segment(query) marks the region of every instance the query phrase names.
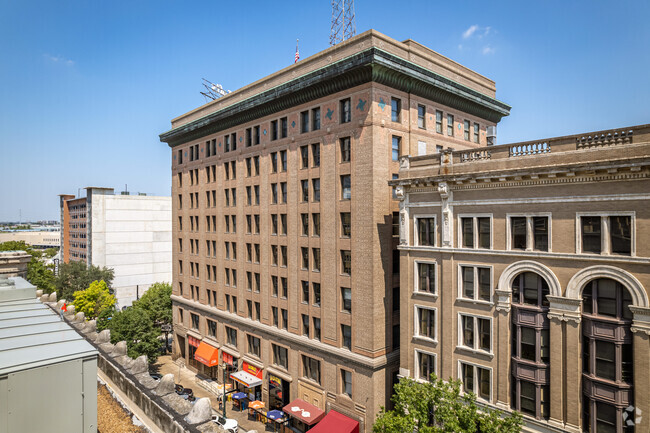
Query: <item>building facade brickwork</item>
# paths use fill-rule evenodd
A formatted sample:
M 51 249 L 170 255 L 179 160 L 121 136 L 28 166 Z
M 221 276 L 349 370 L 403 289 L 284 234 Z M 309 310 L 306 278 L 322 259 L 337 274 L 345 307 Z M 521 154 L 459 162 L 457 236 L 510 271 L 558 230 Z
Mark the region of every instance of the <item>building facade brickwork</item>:
M 400 327 L 400 289 L 397 221 L 399 206 L 389 180 L 398 177 L 400 155 L 429 155 L 445 148 L 470 149 L 488 144 L 487 132 L 510 108 L 494 99 L 495 83 L 412 41 L 398 42 L 370 30 L 175 119 L 171 130 L 160 136 L 172 149 L 174 354 L 202 374 L 221 380 L 224 368 L 231 372 L 244 368 L 259 374 L 263 384 L 253 391 L 272 408 L 299 397 L 325 410 L 334 409 L 360 421 L 363 431 L 369 431 L 381 405 L 386 406 L 399 368 Z M 200 343 L 219 349 L 219 366 L 207 367 L 193 357 Z

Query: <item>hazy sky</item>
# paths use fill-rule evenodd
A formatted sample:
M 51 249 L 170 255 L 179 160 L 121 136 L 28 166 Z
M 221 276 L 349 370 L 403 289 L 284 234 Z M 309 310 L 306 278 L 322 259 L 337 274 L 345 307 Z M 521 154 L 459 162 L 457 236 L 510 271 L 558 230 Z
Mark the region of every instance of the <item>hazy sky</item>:
M 0 221 L 17 220 L 21 209 L 23 220 L 58 219 L 58 193 L 76 194 L 84 186 L 104 186 L 163 195 L 170 195 L 170 150 L 157 136 L 170 128 L 170 119 L 203 104 L 201 77 L 234 90 L 293 63 L 296 38 L 300 39 L 301 59 L 328 47 L 331 15 L 330 0 L 274 1 L 81 1 L 0 0 Z M 644 1 L 446 1 L 412 1 L 356 0 L 356 33 L 372 28 L 398 40 L 413 39 L 496 81 L 498 98 L 512 106 L 511 115 L 499 123 L 499 143 L 504 143 L 650 123 L 650 2 Z

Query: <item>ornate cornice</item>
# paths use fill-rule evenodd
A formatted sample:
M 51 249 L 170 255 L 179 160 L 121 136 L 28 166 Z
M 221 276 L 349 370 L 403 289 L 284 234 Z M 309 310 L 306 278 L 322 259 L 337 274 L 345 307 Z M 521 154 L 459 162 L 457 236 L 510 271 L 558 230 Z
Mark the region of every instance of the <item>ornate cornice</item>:
M 298 105 L 372 81 L 436 101 L 451 107 L 496 123 L 504 116 L 509 114 L 510 106 L 403 59 L 373 47 L 320 69 L 316 70 L 271 89 L 159 135 L 161 140 L 171 147 L 249 122 Z
M 646 335 L 650 335 L 650 308 L 647 308 L 635 306 L 629 306 L 629 307 L 633 314 L 633 322 L 630 330 L 634 333 L 645 333 Z
M 496 301 L 496 311 L 502 312 L 509 313 L 511 308 L 510 295 L 511 297 L 511 290 L 507 290 L 495 289 Z

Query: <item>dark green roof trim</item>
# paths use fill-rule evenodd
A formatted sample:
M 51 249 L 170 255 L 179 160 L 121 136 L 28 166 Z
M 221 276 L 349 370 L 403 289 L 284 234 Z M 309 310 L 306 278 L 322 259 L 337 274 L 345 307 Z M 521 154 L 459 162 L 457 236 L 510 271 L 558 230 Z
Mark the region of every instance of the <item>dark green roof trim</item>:
M 509 114 L 510 107 L 502 102 L 482 94 L 433 72 L 374 47 L 366 50 L 251 97 L 174 129 L 160 135 L 160 140 L 167 143 L 171 147 L 204 137 L 304 103 L 372 81 L 442 103 L 451 107 L 494 122 Z

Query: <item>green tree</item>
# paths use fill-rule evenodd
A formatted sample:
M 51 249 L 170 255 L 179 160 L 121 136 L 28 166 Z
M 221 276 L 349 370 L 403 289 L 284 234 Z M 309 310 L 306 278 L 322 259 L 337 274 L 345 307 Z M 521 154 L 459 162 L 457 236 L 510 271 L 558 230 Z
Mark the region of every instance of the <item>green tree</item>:
M 97 332 L 101 332 L 101 331 L 106 329 L 110 329 L 110 326 L 112 318 L 117 312 L 116 306 L 112 306 L 108 308 L 104 308 L 97 316 L 96 321 L 96 326 Z
M 27 280 L 32 284 L 46 293 L 51 293 L 54 289 L 54 284 L 55 278 L 52 266 L 45 265 L 42 261 L 43 254 L 39 251 L 33 249 L 23 241 L 7 241 L 9 242 L 0 243 L 0 251 L 24 251 L 31 255 L 32 257 L 27 267 Z
M 50 259 L 54 257 L 57 254 L 58 250 L 59 249 L 53 248 L 48 248 L 43 251 L 43 256 Z
M 60 264 L 58 274 L 55 280 L 54 287 L 57 292 L 59 299 L 72 299 L 75 292 L 85 290 L 94 281 L 104 281 L 111 292 L 111 286 L 114 276 L 113 270 L 105 267 L 101 268 L 94 266 L 87 266 L 85 262 L 77 261 Z
M 145 310 L 153 321 L 154 325 L 159 326 L 163 324 L 172 324 L 172 306 L 171 297 L 172 289 L 171 284 L 165 282 L 161 283 L 158 282 L 151 285 L 141 298 L 133 303 L 133 306 Z
M 476 403 L 476 395 L 472 393 L 461 394 L 461 382 L 457 380 L 444 381 L 432 375 L 430 382 L 417 382 L 409 378 L 403 378 L 395 386 L 393 395 L 391 399 L 395 404 L 395 409 L 388 411 L 382 408 L 373 426 L 373 433 L 396 433 L 411 432 L 417 428 L 418 433 L 520 433 L 522 424 L 522 416 L 516 412 L 509 416 L 503 416 L 500 411 L 479 408 Z
M 116 301 L 115 297 L 110 293 L 105 281 L 93 281 L 87 289 L 74 292 L 74 300 L 73 304 L 77 312 L 83 312 L 88 319 L 94 319 L 105 309 L 113 307 Z
M 161 342 L 158 338 L 160 331 L 154 327 L 153 321 L 146 311 L 137 307 L 130 307 L 122 311 L 117 311 L 109 322 L 109 328 L 111 331 L 111 343 L 115 344 L 120 341 L 126 341 L 127 345 L 128 355 L 134 359 L 142 355 L 147 355 L 149 363 L 155 363 L 160 352 Z

